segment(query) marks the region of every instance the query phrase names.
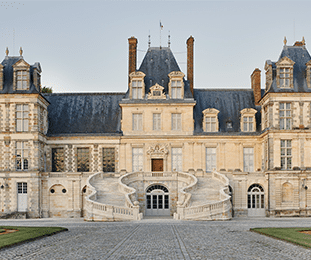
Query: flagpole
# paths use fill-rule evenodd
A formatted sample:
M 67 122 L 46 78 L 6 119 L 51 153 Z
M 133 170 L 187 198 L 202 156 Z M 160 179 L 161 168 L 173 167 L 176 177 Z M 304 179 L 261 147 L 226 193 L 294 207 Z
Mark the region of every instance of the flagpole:
M 161 19 L 160 21 L 160 49 L 161 47 L 161 34 L 162 28 Z

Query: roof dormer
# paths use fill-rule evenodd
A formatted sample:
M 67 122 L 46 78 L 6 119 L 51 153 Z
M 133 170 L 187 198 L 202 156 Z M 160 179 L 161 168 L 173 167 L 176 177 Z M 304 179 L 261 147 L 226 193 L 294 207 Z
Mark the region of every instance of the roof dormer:
M 130 90 L 129 95 L 130 99 L 143 99 L 145 95 L 145 88 L 144 79 L 145 75 L 143 72 L 139 71 L 135 71 L 131 73 L 130 72 L 129 78 L 130 76 Z
M 3 75 L 3 70 L 4 66 L 0 63 L 0 90 L 3 90 L 3 82 L 4 84 Z
M 40 63 L 36 62 L 33 66 L 33 82 L 37 90 L 40 91 L 41 85 L 41 72 L 42 72 L 41 68 Z
M 22 58 L 16 62 L 13 66 L 13 89 L 14 91 L 19 90 L 29 90 L 30 84 L 30 65 L 25 61 Z
M 168 85 L 169 87 L 169 97 L 172 99 L 183 99 L 184 97 L 184 84 L 183 79 L 185 75 L 185 74 L 180 71 L 172 71 L 172 72 L 168 74 L 170 80 Z
M 277 62 L 276 61 L 277 73 L 277 87 L 280 88 L 284 88 L 288 89 L 289 88 L 293 88 L 293 67 L 295 63 L 294 61 L 293 61 L 289 58 L 285 56 Z

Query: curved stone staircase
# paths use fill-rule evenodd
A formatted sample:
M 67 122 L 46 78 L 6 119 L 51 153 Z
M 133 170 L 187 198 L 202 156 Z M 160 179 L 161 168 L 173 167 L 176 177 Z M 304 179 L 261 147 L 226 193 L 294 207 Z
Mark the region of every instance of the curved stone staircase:
M 89 194 L 86 199 L 85 212 L 85 220 L 92 221 L 112 221 L 135 220 L 141 220 L 143 216 L 139 211 L 139 204 L 136 197 L 136 190 L 132 187 L 126 185 L 132 182 L 141 180 L 145 177 L 153 178 L 160 178 L 150 172 L 136 172 L 126 174 L 118 178 L 111 174 L 99 173 L 94 174 L 88 178 L 87 185 L 89 190 Z M 183 188 L 179 190 L 178 194 L 177 211 L 174 215 L 174 219 L 195 220 L 226 220 L 231 218 L 231 206 L 230 197 L 228 194 L 228 179 L 223 175 L 216 172 L 200 177 L 196 177 L 188 173 L 175 172 L 171 173 L 162 173 L 164 178 L 176 176 L 176 180 L 184 183 Z

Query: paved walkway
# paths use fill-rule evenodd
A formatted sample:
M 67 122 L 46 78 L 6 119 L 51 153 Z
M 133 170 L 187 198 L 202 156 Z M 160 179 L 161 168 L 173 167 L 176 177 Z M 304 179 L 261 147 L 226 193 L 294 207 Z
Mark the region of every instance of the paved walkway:
M 311 259 L 311 250 L 248 231 L 253 227 L 311 227 L 311 218 L 277 218 L 237 219 L 222 222 L 218 221 L 177 221 L 170 219 L 153 219 L 149 218 L 139 222 L 85 222 L 80 219 L 44 219 L 10 220 L 1 220 L 0 225 L 45 226 L 58 226 L 67 227 L 70 231 L 61 233 L 17 246 L 0 250 L 0 259 L 101 259 L 139 259 L 143 260 L 152 259 L 251 259 L 283 259 L 298 260 Z

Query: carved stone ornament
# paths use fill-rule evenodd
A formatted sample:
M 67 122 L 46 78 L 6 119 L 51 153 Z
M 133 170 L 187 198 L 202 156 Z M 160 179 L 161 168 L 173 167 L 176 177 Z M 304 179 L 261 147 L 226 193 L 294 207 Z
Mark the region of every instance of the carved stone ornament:
M 163 158 L 167 156 L 168 152 L 168 146 L 164 144 L 155 144 L 150 146 L 147 151 L 147 155 L 148 155 L 153 158 Z
M 163 91 L 164 89 L 164 87 L 163 87 L 157 83 L 150 88 L 150 92 L 148 93 L 148 97 L 146 98 L 151 99 L 166 99 L 166 96 Z

